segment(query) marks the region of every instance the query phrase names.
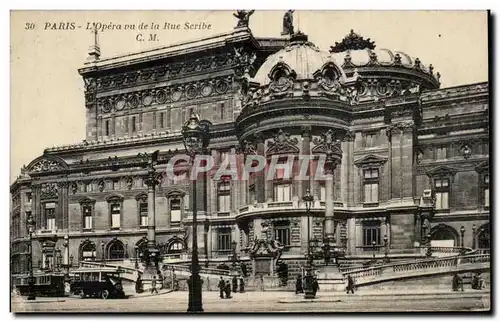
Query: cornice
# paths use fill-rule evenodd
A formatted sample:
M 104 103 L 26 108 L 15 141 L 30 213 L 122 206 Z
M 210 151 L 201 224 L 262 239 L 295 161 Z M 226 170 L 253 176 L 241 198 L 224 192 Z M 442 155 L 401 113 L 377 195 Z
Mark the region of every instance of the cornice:
M 423 92 L 421 95 L 421 99 L 422 103 L 425 103 L 449 99 L 456 99 L 464 97 L 477 96 L 477 95 L 488 96 L 489 94 L 489 83 L 487 82 L 475 83 L 477 84 L 464 85 L 431 91 Z

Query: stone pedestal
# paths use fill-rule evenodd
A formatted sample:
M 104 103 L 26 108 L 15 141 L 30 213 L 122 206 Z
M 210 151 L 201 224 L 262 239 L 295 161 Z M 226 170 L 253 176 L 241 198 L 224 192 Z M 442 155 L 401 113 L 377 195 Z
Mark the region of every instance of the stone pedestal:
M 328 266 L 322 267 L 320 271 L 317 275 L 317 278 L 319 286 L 319 292 L 324 291 L 345 291 L 345 283 L 343 279 L 343 276 L 339 269 L 337 265 Z

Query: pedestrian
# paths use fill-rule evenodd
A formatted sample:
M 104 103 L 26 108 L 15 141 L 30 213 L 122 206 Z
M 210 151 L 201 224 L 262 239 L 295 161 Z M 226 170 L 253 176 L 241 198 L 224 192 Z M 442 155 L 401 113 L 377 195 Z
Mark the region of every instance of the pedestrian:
M 472 278 L 471 284 L 471 288 L 474 289 L 480 289 L 479 286 L 479 274 L 477 273 L 475 273 Z
M 226 283 L 225 287 L 224 289 L 226 294 L 226 298 L 231 298 L 231 284 L 229 280 Z
M 462 290 L 460 291 L 464 291 L 462 278 L 457 274 L 459 273 L 455 273 L 452 279 L 452 289 L 453 291 L 457 291 L 460 289 Z
M 319 285 L 317 280 L 318 279 L 314 277 L 313 279 L 312 286 L 313 296 L 316 296 L 316 294 L 319 289 Z
M 348 295 L 350 291 L 353 295 L 354 293 L 354 289 L 355 285 L 354 280 L 349 274 L 347 277 L 347 285 L 346 290 Z
M 219 290 L 220 294 L 220 298 L 223 299 L 224 299 L 225 285 L 225 283 L 222 276 L 221 275 L 218 285 Z
M 239 280 L 240 282 L 239 287 L 239 291 L 240 293 L 244 293 L 245 289 L 245 285 L 244 278 L 240 276 Z
M 484 288 L 485 288 L 485 281 L 483 277 L 482 278 L 480 271 L 477 275 L 478 281 L 478 289 L 480 290 Z
M 153 278 L 151 284 L 151 294 L 155 293 L 158 294 L 158 292 L 156 286 L 156 276 L 153 276 Z
M 295 290 L 295 294 L 303 293 L 304 292 L 302 282 L 302 276 L 300 275 L 298 275 L 296 281 Z
M 138 274 L 135 285 L 135 289 L 136 293 L 140 294 L 141 293 L 143 292 L 143 286 L 141 276 L 141 274 Z
M 238 291 L 238 280 L 236 276 L 233 276 L 232 281 L 232 292 L 235 293 Z

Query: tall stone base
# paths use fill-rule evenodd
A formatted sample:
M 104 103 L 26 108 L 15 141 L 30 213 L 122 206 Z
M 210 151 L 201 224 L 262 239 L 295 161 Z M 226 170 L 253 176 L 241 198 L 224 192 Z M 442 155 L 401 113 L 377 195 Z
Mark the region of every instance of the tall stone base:
M 343 279 L 343 276 L 339 269 L 337 265 L 330 266 L 325 266 L 321 268 L 319 273 L 317 274 L 317 278 L 319 286 L 319 291 L 345 291 L 345 283 Z
M 156 286 L 157 290 L 161 289 L 163 285 L 163 276 L 160 275 L 156 269 L 155 265 L 150 264 L 146 267 L 145 267 L 142 275 L 141 278 L 143 282 L 143 288 L 146 292 L 146 290 L 150 290 L 152 285 L 151 284 L 153 277 L 156 277 Z

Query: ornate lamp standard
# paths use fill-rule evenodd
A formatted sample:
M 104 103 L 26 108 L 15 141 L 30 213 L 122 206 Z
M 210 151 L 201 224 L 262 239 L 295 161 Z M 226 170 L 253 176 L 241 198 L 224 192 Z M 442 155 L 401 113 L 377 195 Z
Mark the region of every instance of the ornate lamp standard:
M 476 228 L 477 228 L 475 224 L 473 224 L 472 229 L 472 238 L 473 236 L 472 244 L 472 248 L 475 249 L 476 247 Z
M 197 233 L 197 195 L 196 182 L 197 178 L 192 178 L 192 187 L 193 191 L 191 201 L 192 199 L 192 218 L 193 222 L 192 231 L 192 252 L 191 275 L 191 280 L 189 290 L 189 297 L 188 312 L 203 312 L 202 299 L 201 280 L 199 274 L 200 269 L 198 256 Z M 210 140 L 209 130 L 211 123 L 206 120 L 200 120 L 198 115 L 193 113 L 188 121 L 182 126 L 182 133 L 184 140 L 184 145 L 187 153 L 193 162 L 192 171 L 194 170 L 194 160 L 196 155 L 205 153 Z
M 373 257 L 373 261 L 377 260 L 375 259 L 376 255 L 376 243 L 373 239 L 372 243 Z
M 148 188 L 148 214 L 147 237 L 147 252 L 142 257 L 146 264 L 146 270 L 148 271 L 148 275 L 155 275 L 158 269 L 159 251 L 156 245 L 155 230 L 155 188 L 160 182 L 157 177 L 155 166 L 158 162 L 159 149 L 150 154 L 144 153 L 139 153 L 138 156 L 144 160 L 147 164 L 148 173 L 145 182 Z M 154 263 L 155 265 L 154 270 L 149 264 Z M 143 258 L 147 256 L 150 258 Z
M 139 254 L 138 253 L 138 247 L 139 249 L 138 245 L 135 245 L 134 250 L 135 248 L 135 269 L 138 269 L 139 268 L 138 259 Z
M 460 255 L 464 255 L 465 254 L 464 245 L 464 238 L 465 230 L 466 230 L 464 226 L 461 226 L 460 230 L 461 238 L 461 244 Z
M 32 258 L 33 254 L 32 249 L 32 236 L 35 229 L 35 222 L 31 215 L 27 219 L 26 223 L 29 234 L 29 247 L 28 268 L 29 269 L 28 286 L 29 288 L 27 300 L 34 300 L 36 299 L 34 291 L 34 284 L 35 282 L 33 272 Z
M 70 265 L 69 246 L 69 236 L 67 235 L 64 236 L 64 241 L 63 245 L 64 249 L 63 259 L 64 277 L 65 282 L 69 282 L 69 271 Z
M 314 199 L 313 195 L 310 193 L 310 189 L 306 189 L 306 193 L 302 198 L 305 204 L 307 213 L 307 239 L 308 243 L 307 248 L 306 276 L 305 278 L 304 293 L 304 298 L 314 298 L 314 294 L 312 288 L 312 282 L 313 278 L 312 273 L 313 259 L 311 253 L 312 241 L 310 237 L 310 221 L 311 217 L 310 212 Z
M 464 247 L 464 241 L 465 227 L 463 226 L 462 225 L 460 229 L 461 239 L 461 247 Z
M 232 249 L 232 254 L 230 258 L 231 262 L 232 260 L 231 275 L 235 276 L 239 275 L 237 264 L 238 260 L 238 256 L 236 252 L 237 242 L 233 240 L 231 243 Z
M 102 262 L 104 265 L 105 263 L 105 258 L 104 249 L 105 243 L 102 241 L 100 245 L 101 245 Z
M 387 263 L 390 261 L 388 257 L 388 236 L 386 235 L 384 235 L 383 240 L 384 241 L 385 255 L 384 261 Z
M 433 256 L 432 255 L 431 244 L 431 235 L 429 232 L 426 236 L 427 246 L 426 256 L 429 257 Z

